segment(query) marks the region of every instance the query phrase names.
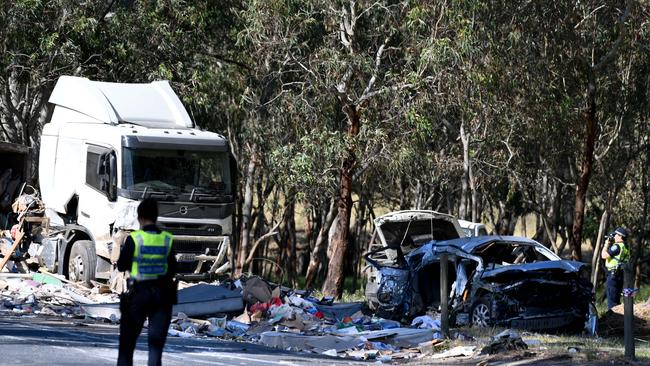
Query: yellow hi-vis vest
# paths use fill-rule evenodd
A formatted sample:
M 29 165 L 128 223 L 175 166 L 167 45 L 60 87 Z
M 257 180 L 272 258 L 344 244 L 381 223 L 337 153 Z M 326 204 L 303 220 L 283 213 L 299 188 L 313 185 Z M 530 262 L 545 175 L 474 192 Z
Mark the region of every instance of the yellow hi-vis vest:
M 629 250 L 624 242 L 614 244 L 619 245 L 620 249 L 619 255 L 614 256 L 607 257 L 605 265 L 608 271 L 613 271 L 619 269 L 619 267 L 629 259 Z
M 172 245 L 172 234 L 168 232 L 164 231 L 158 234 L 137 230 L 130 234 L 135 244 L 134 252 L 130 274 L 131 277 L 138 281 L 149 280 L 155 280 L 167 274 L 168 266 L 168 257 L 171 251 Z

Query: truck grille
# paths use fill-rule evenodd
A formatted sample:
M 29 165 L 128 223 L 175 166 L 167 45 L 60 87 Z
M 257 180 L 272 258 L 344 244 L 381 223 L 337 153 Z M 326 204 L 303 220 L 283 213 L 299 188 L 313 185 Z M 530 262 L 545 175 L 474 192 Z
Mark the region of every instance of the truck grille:
M 176 253 L 182 253 L 205 254 L 207 249 L 211 249 L 213 252 L 219 248 L 225 237 L 191 236 L 174 236 L 172 247 Z
M 216 246 L 215 243 L 195 242 L 196 241 L 179 240 L 173 239 L 173 248 L 175 252 L 180 253 L 190 253 L 203 254 L 206 248 L 206 244 L 213 244 L 207 247 L 212 247 Z
M 174 235 L 199 236 L 218 236 L 222 235 L 222 229 L 220 225 L 187 224 L 177 223 L 159 223 L 159 227 L 163 230 L 170 232 Z

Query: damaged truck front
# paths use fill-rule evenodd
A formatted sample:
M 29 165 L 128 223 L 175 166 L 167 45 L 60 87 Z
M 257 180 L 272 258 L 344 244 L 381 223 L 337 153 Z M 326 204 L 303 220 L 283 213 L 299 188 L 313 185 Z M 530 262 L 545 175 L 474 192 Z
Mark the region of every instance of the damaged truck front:
M 398 319 L 409 319 L 431 309 L 438 311 L 440 304 L 440 256 L 444 253 L 448 255 L 450 262 L 448 273 L 450 284 L 448 291 L 451 320 L 457 325 L 470 325 L 479 327 L 500 326 L 540 331 L 576 331 L 584 329 L 592 335 L 595 331 L 596 314 L 588 271 L 583 263 L 562 260 L 542 245 L 530 239 L 517 237 L 484 236 L 443 241 L 432 241 L 405 255 L 399 249 L 387 247 L 367 254 L 366 259 L 380 274 L 381 281 L 377 284 L 377 309 L 385 316 Z
M 41 142 L 39 168 L 39 181 L 50 229 L 41 241 L 39 251 L 45 266 L 75 281 L 88 282 L 96 278 L 109 279 L 116 277 L 115 265 L 121 246 L 130 231 L 138 229 L 136 208 L 140 200 L 149 197 L 159 200 L 159 227 L 174 234 L 174 245 L 179 263 L 179 271 L 183 276 L 203 278 L 228 269 L 227 255 L 234 207 L 234 168 L 227 140 L 221 135 L 197 129 L 179 99 L 165 80 L 146 84 L 127 84 L 96 82 L 83 78 L 62 76 L 58 81 L 49 101 L 55 106 L 50 122 L 44 126 Z

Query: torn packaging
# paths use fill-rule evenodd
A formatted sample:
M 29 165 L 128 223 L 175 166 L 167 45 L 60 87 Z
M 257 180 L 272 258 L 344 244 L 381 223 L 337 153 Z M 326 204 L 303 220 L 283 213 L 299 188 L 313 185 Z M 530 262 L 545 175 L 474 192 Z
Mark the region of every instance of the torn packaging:
M 242 296 L 244 301 L 250 305 L 253 305 L 257 303 L 266 303 L 272 299 L 272 293 L 267 282 L 262 279 L 258 277 L 250 277 L 246 282 L 242 291 Z
M 399 252 L 393 261 L 387 260 L 392 255 L 384 255 L 383 261 L 373 260 L 373 254 L 394 249 L 388 248 L 366 254 L 366 260 L 377 269 L 378 275 L 374 278 L 376 291 L 374 297 L 369 296 L 369 301 L 376 301 L 375 306 L 381 316 L 395 318 L 410 318 L 423 313 L 428 308 L 436 309 L 440 306 L 439 271 L 439 258 L 442 253 L 447 253 L 451 262 L 448 274 L 450 281 L 450 304 L 452 317 L 459 325 L 470 322 L 479 326 L 500 325 L 535 330 L 568 329 L 578 330 L 584 326 L 593 297 L 590 284 L 581 263 L 562 260 L 540 244 L 527 238 L 490 236 L 430 242 L 416 249 L 399 259 Z

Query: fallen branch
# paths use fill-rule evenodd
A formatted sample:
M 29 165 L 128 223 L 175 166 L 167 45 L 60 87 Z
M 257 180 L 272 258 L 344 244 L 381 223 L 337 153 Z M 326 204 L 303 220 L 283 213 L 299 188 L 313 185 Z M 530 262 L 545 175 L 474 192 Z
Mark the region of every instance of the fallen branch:
M 281 223 L 283 221 L 279 220 L 272 229 L 271 229 L 265 234 L 256 240 L 251 249 L 244 263 L 244 267 L 245 267 L 249 266 L 252 261 L 254 257 L 254 254 L 261 243 L 266 239 L 274 235 L 278 234 L 277 229 Z

